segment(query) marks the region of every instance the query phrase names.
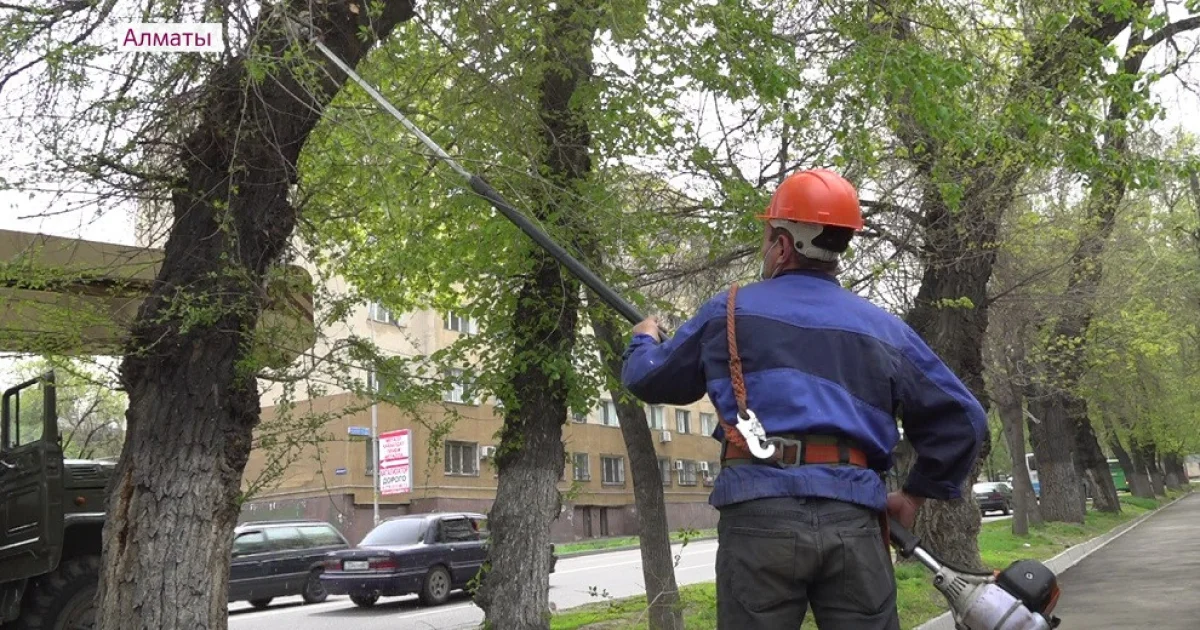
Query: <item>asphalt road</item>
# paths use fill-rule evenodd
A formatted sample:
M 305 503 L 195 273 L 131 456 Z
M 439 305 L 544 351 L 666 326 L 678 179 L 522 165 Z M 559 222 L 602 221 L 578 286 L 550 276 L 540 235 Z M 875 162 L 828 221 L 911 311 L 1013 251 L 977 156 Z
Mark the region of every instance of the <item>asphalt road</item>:
M 1062 619 L 1061 630 L 1148 628 L 1159 630 L 1194 630 L 1200 626 L 1200 538 L 1200 494 L 1192 494 L 1151 517 L 1098 550 L 1059 577 L 1062 595 L 1054 613 Z
M 332 597 L 323 604 L 303 605 L 299 597 L 277 599 L 268 610 L 256 611 L 243 601 L 229 606 L 229 630 L 392 630 L 396 628 L 445 630 L 476 627 L 483 621 L 483 613 L 465 595 L 456 594 L 443 606 L 431 608 L 420 607 L 415 597 L 386 598 L 370 609 L 358 608 L 345 597 Z M 644 593 L 639 549 L 560 559 L 555 573 L 550 576 L 550 600 L 559 611 L 609 598 L 623 598 Z M 676 580 L 682 585 L 715 580 L 716 540 L 695 541 L 684 547 L 672 546 L 676 557 Z M 989 522 L 1009 517 L 996 516 L 983 519 Z

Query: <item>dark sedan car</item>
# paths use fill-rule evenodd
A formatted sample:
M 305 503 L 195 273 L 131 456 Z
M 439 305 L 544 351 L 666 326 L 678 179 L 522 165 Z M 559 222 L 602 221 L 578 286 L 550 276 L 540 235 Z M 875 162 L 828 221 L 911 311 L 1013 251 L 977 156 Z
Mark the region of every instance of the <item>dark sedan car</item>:
M 244 523 L 236 527 L 230 573 L 229 602 L 247 600 L 256 608 L 268 607 L 273 598 L 300 594 L 306 603 L 324 602 L 327 595 L 318 577 L 325 557 L 331 551 L 349 548 L 349 544 L 337 529 L 327 523 L 319 521 L 277 521 Z
M 466 588 L 486 561 L 487 517 L 481 514 L 462 512 L 410 515 L 385 521 L 366 535 L 356 548 L 327 554 L 320 580 L 330 594 L 348 594 L 356 606 L 372 607 L 381 596 L 399 596 L 417 593 L 423 605 L 436 605 L 445 602 L 453 590 Z
M 1001 482 L 982 482 L 974 484 L 973 489 L 974 495 L 982 513 L 985 514 L 990 511 L 1000 511 L 1005 515 L 1010 514 L 1012 501 L 1012 489 L 1008 484 Z

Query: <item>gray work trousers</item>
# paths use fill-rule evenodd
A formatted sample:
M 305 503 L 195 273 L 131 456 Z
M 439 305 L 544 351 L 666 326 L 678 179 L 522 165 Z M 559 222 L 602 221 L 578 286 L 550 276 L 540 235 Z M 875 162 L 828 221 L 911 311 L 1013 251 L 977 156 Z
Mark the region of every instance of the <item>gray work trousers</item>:
M 810 498 L 770 498 L 753 500 L 721 508 L 718 530 L 719 544 L 716 563 L 718 630 L 798 630 L 811 604 L 817 626 L 822 630 L 899 630 L 894 573 L 889 552 L 883 543 L 878 514 L 858 505 L 833 500 Z

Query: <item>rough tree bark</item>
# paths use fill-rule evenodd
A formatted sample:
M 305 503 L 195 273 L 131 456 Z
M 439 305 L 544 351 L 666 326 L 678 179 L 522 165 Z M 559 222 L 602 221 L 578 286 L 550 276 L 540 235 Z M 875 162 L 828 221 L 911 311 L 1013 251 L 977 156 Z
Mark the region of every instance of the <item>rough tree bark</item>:
M 1183 486 L 1178 472 L 1179 468 L 1179 459 L 1178 455 L 1174 453 L 1165 453 L 1162 457 L 1162 462 L 1165 473 L 1165 479 L 1167 488 L 1174 490 L 1178 490 Z
M 497 459 L 499 483 L 488 521 L 493 543 L 489 546 L 488 567 L 474 600 L 484 610 L 487 627 L 508 630 L 549 629 L 550 524 L 561 510 L 561 499 L 556 486 L 566 462 L 561 431 L 568 412 L 568 384 L 560 375 L 570 369 L 572 352 L 576 344 L 581 285 L 542 250 L 533 250 L 534 268 L 524 279 L 513 318 L 514 368 L 509 380 L 513 397 L 501 431 Z M 539 223 L 563 226 L 571 221 L 577 188 L 591 173 L 591 133 L 585 118 L 571 102 L 592 77 L 592 50 L 596 30 L 594 5 L 565 2 L 550 11 L 544 27 L 539 112 L 543 135 L 541 176 L 551 181 L 534 212 Z
M 1037 465 L 1041 497 L 1040 505 L 1042 517 L 1047 521 L 1055 521 L 1080 523 L 1084 521 L 1086 502 L 1082 492 L 1082 484 L 1075 465 L 1072 450 L 1074 443 L 1073 427 L 1066 419 L 1068 414 L 1061 406 L 1064 400 L 1045 396 L 1038 397 L 1026 396 L 1032 417 L 1028 419 L 1030 441 Z M 1030 387 L 1031 391 L 1036 391 L 1037 387 Z
M 1148 476 L 1144 469 L 1138 469 L 1131 455 L 1122 444 L 1114 431 L 1110 436 L 1109 443 L 1127 479 L 1131 494 L 1136 497 L 1147 498 L 1153 498 L 1153 493 Z
M 127 437 L 108 500 L 108 519 L 103 536 L 104 560 L 98 600 L 99 630 L 219 630 L 227 627 L 227 583 L 240 485 L 260 411 L 251 341 L 263 306 L 263 284 L 270 267 L 279 260 L 293 229 L 297 212 L 288 199 L 289 186 L 295 182 L 297 157 L 324 109 L 346 79 L 313 48 L 289 62 L 280 62 L 289 43 L 277 18 L 257 20 L 252 38 L 261 52 L 235 57 L 202 86 L 194 125 L 178 154 L 180 175 L 172 196 L 174 221 L 152 293 L 141 306 L 121 368 L 121 381 L 129 397 Z M 411 1 L 390 1 L 373 17 L 344 3 L 288 3 L 293 13 L 308 8 L 325 44 L 352 65 L 359 63 L 374 42 L 412 15 Z M 246 68 L 249 58 L 274 64 L 267 79 L 252 84 Z M 323 76 L 318 85 L 300 82 L 292 72 L 299 63 L 323 68 L 308 76 Z
M 1012 461 L 1012 465 L 1014 509 L 1012 523 L 1012 533 L 1022 536 L 1027 535 L 1029 525 L 1036 525 L 1043 522 L 1025 459 L 1025 443 L 1023 409 L 1023 401 L 1019 391 L 1008 383 L 1001 383 L 995 389 L 995 399 Z
M 1137 451 L 1148 473 L 1153 491 L 1156 496 L 1165 496 L 1165 479 L 1157 461 L 1157 447 L 1153 441 L 1143 441 L 1138 442 Z
M 634 399 L 622 388 L 616 386 L 609 391 L 616 407 L 621 430 L 630 464 L 637 514 L 643 577 L 649 609 L 648 620 L 651 630 L 683 630 L 683 618 L 674 570 L 661 473 L 652 435 L 648 425 L 644 407 Z M 620 383 L 624 337 L 608 314 L 593 311 L 592 326 L 599 341 L 612 382 Z
M 1147 459 L 1147 447 L 1137 438 L 1131 435 L 1130 440 L 1130 453 L 1133 465 L 1139 477 L 1143 478 L 1147 492 L 1147 498 L 1153 498 L 1156 492 L 1152 470 L 1152 466 Z
M 909 312 L 907 320 L 984 404 L 988 404 L 983 378 L 982 347 L 987 324 L 988 302 L 987 289 L 996 255 L 996 241 L 1000 219 L 1013 202 L 1017 185 L 1028 168 L 1027 163 L 1004 152 L 986 150 L 967 159 L 943 148 L 940 136 L 917 121 L 908 106 L 911 96 L 902 89 L 886 95 L 896 114 L 893 129 L 909 150 L 922 183 L 923 275 L 914 308 Z M 1008 89 L 1012 100 L 1023 100 L 1036 93 L 1044 115 L 1050 116 L 1090 62 L 1078 53 L 1081 40 L 1105 44 L 1123 30 L 1130 19 L 1116 19 L 1099 3 L 1093 3 L 1058 32 L 1035 41 Z M 981 517 L 972 493 L 968 490 L 961 501 L 927 503 L 917 516 L 916 533 L 949 562 L 966 567 L 982 567 L 977 540 Z M 905 10 L 886 1 L 871 6 L 887 16 L 871 22 L 875 31 L 902 43 L 912 43 L 916 37 Z M 961 182 L 963 186 L 958 203 L 952 208 L 939 185 L 941 181 Z M 1030 127 L 1015 122 L 1005 137 L 1030 141 Z M 967 490 L 978 475 L 978 460 L 966 483 Z M 979 456 L 986 459 L 990 445 L 985 445 Z

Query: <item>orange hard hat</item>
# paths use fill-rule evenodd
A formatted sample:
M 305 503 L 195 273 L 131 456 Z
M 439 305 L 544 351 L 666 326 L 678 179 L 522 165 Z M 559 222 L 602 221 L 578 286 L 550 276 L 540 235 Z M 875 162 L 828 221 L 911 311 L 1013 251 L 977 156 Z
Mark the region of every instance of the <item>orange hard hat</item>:
M 862 230 L 864 224 L 856 191 L 851 183 L 833 171 L 822 169 L 812 169 L 792 174 L 778 186 L 764 215 L 757 217 L 764 220 L 782 220 Z

